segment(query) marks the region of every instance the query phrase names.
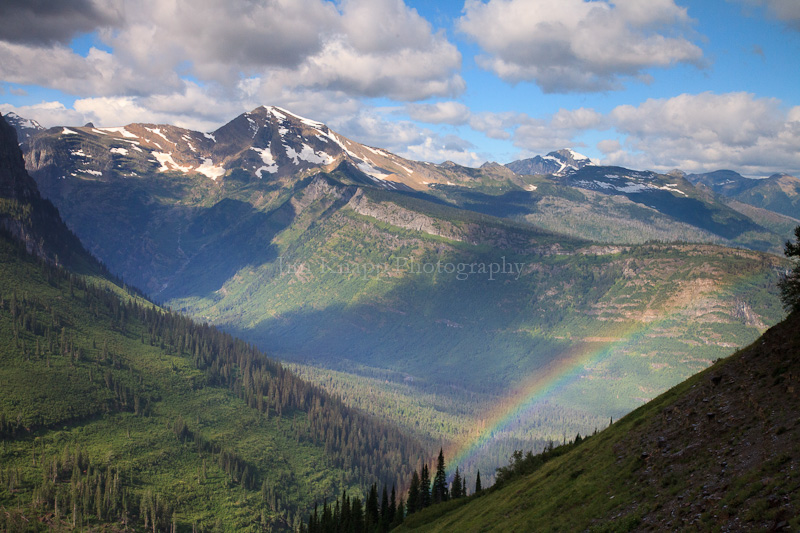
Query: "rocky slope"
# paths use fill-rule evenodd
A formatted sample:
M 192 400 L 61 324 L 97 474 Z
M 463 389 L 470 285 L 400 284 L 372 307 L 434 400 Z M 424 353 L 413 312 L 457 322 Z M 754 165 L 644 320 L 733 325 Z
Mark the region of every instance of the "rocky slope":
M 53 263 L 67 265 L 76 270 L 89 270 L 94 271 L 99 268 L 94 259 L 86 253 L 75 235 L 66 227 L 52 203 L 41 198 L 36 183 L 27 173 L 18 143 L 17 132 L 4 118 L 0 115 L 0 227 L 24 244 L 29 252 L 44 258 Z
M 569 452 L 530 475 L 472 500 L 451 512 L 428 510 L 406 521 L 406 530 L 423 531 L 599 530 L 680 531 L 796 531 L 800 526 L 800 395 L 797 378 L 800 373 L 800 316 L 796 312 L 747 348 L 714 365 L 637 410 Z M 578 507 L 567 502 L 583 502 Z

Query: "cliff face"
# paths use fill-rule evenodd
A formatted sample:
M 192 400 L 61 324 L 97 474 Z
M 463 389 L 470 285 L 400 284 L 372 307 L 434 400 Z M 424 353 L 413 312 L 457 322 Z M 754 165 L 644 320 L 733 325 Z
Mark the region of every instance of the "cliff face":
M 51 263 L 68 265 L 78 271 L 96 271 L 102 267 L 84 249 L 80 242 L 64 223 L 54 205 L 41 197 L 35 182 L 27 173 L 15 129 L 0 115 L 0 228 L 25 245 L 28 252 L 43 258 Z
M 19 148 L 16 130 L 6 121 L 4 117 L 0 117 L 0 198 L 15 199 L 19 201 L 28 201 L 32 198 L 39 196 L 38 190 L 34 181 L 26 172 L 22 153 Z

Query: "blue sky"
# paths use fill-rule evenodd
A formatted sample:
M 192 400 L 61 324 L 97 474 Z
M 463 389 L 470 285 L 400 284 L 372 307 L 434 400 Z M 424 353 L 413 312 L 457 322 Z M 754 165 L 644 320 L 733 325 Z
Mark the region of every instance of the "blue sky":
M 754 178 L 782 171 L 800 175 L 800 4 L 797 0 L 489 0 L 428 2 L 419 0 L 84 0 L 33 3 L 7 0 L 0 7 L 0 110 L 36 119 L 46 126 L 94 124 L 112 126 L 136 122 L 170 123 L 206 132 L 261 104 L 278 105 L 319 121 L 360 142 L 385 148 L 408 158 L 438 162 L 449 160 L 476 167 L 488 159 L 503 163 L 569 146 L 601 163 L 666 171 L 676 167 L 690 173 L 729 167 Z

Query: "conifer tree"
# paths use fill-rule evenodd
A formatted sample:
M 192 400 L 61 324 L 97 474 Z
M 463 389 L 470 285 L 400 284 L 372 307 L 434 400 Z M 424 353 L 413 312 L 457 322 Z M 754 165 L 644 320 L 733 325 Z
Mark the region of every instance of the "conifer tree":
M 398 504 L 394 519 L 392 523 L 392 528 L 399 526 L 404 520 L 404 515 L 405 503 L 402 497 L 401 497 Z
M 422 471 L 420 478 L 420 497 L 417 503 L 417 511 L 428 507 L 431 505 L 431 485 L 429 471 L 427 464 L 423 464 Z
M 377 484 L 373 483 L 371 487 L 366 501 L 365 516 L 365 521 L 367 529 L 371 531 L 379 524 L 379 508 L 378 499 Z
M 467 497 L 466 477 L 463 477 L 462 480 L 462 484 L 461 497 Z
M 364 518 L 364 514 L 362 504 L 360 499 L 357 496 L 352 498 L 351 505 L 351 524 L 350 531 L 364 531 L 365 527 Z
M 481 492 L 482 488 L 480 475 L 480 471 L 478 469 L 476 477 L 475 490 L 476 494 Z
M 442 448 L 440 448 L 440 452 L 438 456 L 436 472 L 433 482 L 432 499 L 434 503 L 440 503 L 448 500 L 448 491 L 446 475 L 445 462 Z
M 462 497 L 462 480 L 459 469 L 457 466 L 454 476 L 452 484 L 451 495 L 452 499 L 457 499 Z
M 786 241 L 784 253 L 789 259 L 794 261 L 794 265 L 791 271 L 784 278 L 779 281 L 779 286 L 781 293 L 781 298 L 785 309 L 789 312 L 795 312 L 800 311 L 800 226 L 797 226 L 794 231 L 796 242 Z
M 392 487 L 389 505 L 388 512 L 388 522 L 390 526 L 395 523 L 395 517 L 397 513 L 397 503 L 395 486 L 393 485 Z
M 417 504 L 420 500 L 420 478 L 416 470 L 414 470 L 411 481 L 408 494 L 407 507 L 407 515 L 411 515 L 417 511 Z
M 348 497 L 345 489 L 342 495 L 342 502 L 340 514 L 341 517 L 340 522 L 340 531 L 350 531 L 351 521 L 351 508 L 349 496 Z
M 389 526 L 391 522 L 389 515 L 389 499 L 387 491 L 385 484 L 383 487 L 381 500 L 380 513 L 380 530 L 383 532 L 388 531 Z

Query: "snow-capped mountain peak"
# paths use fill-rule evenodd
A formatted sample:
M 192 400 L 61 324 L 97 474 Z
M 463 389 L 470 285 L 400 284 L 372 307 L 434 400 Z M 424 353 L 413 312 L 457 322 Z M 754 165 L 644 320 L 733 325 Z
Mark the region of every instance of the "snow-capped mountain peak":
M 16 130 L 19 144 L 21 145 L 27 142 L 30 137 L 36 133 L 45 129 L 36 121 L 22 117 L 12 111 L 10 111 L 4 115 L 5 121 Z
M 544 156 L 537 156 L 527 159 L 515 161 L 506 165 L 510 169 L 518 174 L 549 174 L 563 176 L 568 172 L 580 169 L 592 163 L 590 158 L 571 149 L 567 148 L 551 152 Z

